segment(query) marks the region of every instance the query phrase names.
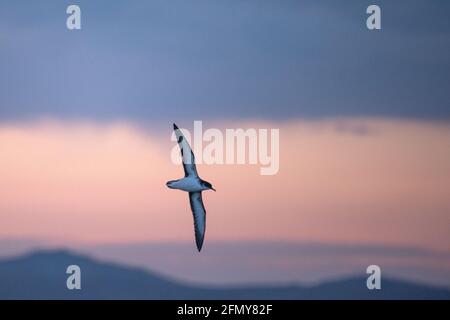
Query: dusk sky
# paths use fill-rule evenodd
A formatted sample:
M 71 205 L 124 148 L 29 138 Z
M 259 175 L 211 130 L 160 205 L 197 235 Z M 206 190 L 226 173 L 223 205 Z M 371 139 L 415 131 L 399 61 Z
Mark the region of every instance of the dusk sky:
M 383 10 L 382 30 L 370 32 L 366 27 L 366 7 L 374 1 L 181 1 L 75 1 L 82 9 L 82 30 L 67 31 L 65 9 L 73 1 L 0 1 L 0 239 L 49 239 L 62 245 L 77 243 L 97 245 L 142 242 L 193 242 L 192 218 L 187 195 L 167 188 L 166 181 L 183 177 L 183 168 L 172 163 L 169 155 L 175 143 L 170 140 L 173 122 L 191 131 L 194 120 L 202 120 L 204 128 L 271 128 L 280 129 L 280 164 L 277 176 L 260 176 L 259 165 L 199 165 L 201 177 L 213 183 L 218 192 L 206 192 L 203 197 L 208 214 L 205 244 L 223 241 L 270 241 L 373 244 L 420 247 L 450 253 L 450 33 L 450 1 L 375 1 Z
M 260 176 L 258 165 L 199 165 L 202 177 L 213 182 L 218 192 L 203 195 L 208 211 L 208 240 L 306 240 L 415 245 L 441 249 L 450 249 L 449 221 L 450 191 L 447 187 L 450 180 L 450 128 L 445 124 L 431 124 L 422 122 L 354 119 L 346 120 L 269 123 L 249 123 L 225 122 L 240 127 L 281 127 L 280 171 L 274 176 Z M 0 215 L 2 219 L 1 236 L 6 237 L 32 237 L 93 242 L 174 241 L 188 241 L 192 239 L 192 223 L 186 194 L 167 189 L 165 182 L 183 175 L 182 168 L 171 163 L 170 154 L 173 143 L 169 139 L 170 127 L 165 134 L 141 131 L 129 124 L 93 124 L 56 122 L 3 126 L 0 131 L 0 146 L 2 151 Z M 366 132 L 352 131 L 352 126 Z
M 262 0 L 200 1 L 190 2 L 181 0 L 125 1 L 77 1 L 82 11 L 82 31 L 66 30 L 66 8 L 72 1 L 50 0 L 44 1 L 0 0 L 0 106 L 0 117 L 6 120 L 31 119 L 42 116 L 65 118 L 84 118 L 100 120 L 121 119 L 146 120 L 156 122 L 185 118 L 189 120 L 216 118 L 262 118 L 275 119 L 340 116 L 373 116 L 429 118 L 450 118 L 448 84 L 450 80 L 450 22 L 448 18 L 450 3 L 445 0 L 420 0 L 376 1 L 384 9 L 381 32 L 370 32 L 366 27 L 366 9 L 373 1 L 360 0 L 282 1 Z

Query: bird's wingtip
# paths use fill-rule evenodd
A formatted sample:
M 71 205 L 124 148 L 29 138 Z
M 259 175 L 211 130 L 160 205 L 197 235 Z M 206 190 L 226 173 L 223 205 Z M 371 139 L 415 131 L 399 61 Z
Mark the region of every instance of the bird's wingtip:
M 174 123 L 173 122 L 173 126 L 174 130 L 178 130 L 179 129 L 177 125 Z

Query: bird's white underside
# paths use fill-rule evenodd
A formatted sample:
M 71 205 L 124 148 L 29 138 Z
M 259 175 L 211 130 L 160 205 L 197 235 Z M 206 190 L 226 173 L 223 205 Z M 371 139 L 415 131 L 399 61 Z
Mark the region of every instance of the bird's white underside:
M 177 189 L 182 190 L 188 192 L 198 192 L 202 191 L 207 190 L 200 182 L 200 180 L 196 177 L 186 177 L 179 180 L 172 182 L 170 187 L 174 189 Z

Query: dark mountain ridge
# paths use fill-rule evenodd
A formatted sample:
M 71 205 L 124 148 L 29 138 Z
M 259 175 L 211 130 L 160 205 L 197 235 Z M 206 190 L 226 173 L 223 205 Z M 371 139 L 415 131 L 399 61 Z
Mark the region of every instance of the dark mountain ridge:
M 22 256 L 0 260 L 0 299 L 157 299 L 161 300 L 166 299 L 446 299 L 450 299 L 450 291 L 442 288 L 437 288 L 390 279 L 382 278 L 382 289 L 371 291 L 366 288 L 366 278 L 345 279 L 326 283 L 311 287 L 306 287 L 298 285 L 272 286 L 255 286 L 228 288 L 209 287 L 184 284 L 147 270 L 99 261 L 79 254 L 61 250 L 39 251 Z M 78 265 L 81 270 L 81 290 L 67 290 L 66 281 L 69 276 L 66 272 L 68 265 Z

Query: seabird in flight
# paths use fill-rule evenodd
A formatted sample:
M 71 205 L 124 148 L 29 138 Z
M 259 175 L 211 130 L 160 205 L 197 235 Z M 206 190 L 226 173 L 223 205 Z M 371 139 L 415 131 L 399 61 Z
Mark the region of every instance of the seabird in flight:
M 183 134 L 176 124 L 173 124 L 174 131 L 180 148 L 185 176 L 181 179 L 169 181 L 165 184 L 172 189 L 178 189 L 184 191 L 189 192 L 189 198 L 194 220 L 195 235 L 197 248 L 199 252 L 201 251 L 205 234 L 206 224 L 206 213 L 202 199 L 202 191 L 209 190 L 216 191 L 210 183 L 201 179 L 197 173 L 194 154 Z

